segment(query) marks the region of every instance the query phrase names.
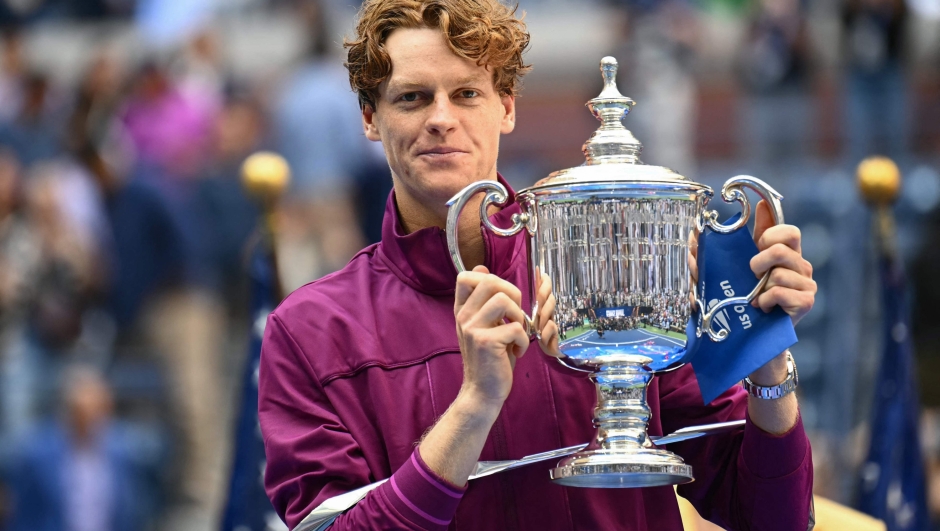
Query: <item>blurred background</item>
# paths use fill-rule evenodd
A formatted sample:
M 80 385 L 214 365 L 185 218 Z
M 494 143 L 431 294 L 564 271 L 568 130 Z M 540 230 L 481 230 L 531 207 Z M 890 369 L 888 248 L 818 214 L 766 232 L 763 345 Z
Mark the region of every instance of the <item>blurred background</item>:
M 242 189 L 240 167 L 248 155 L 262 149 L 282 154 L 291 167 L 291 185 L 276 209 L 278 277 L 286 292 L 341 267 L 362 247 L 377 240 L 390 180 L 380 146 L 365 141 L 343 63 L 342 37 L 350 33 L 358 1 L 351 0 L 0 0 L 0 530 L 219 530 L 229 497 L 243 390 L 258 315 L 249 309 L 249 249 L 258 244 L 260 209 Z M 917 378 L 894 382 L 917 392 L 916 421 L 931 513 L 940 516 L 940 247 L 940 0 L 522 0 L 533 41 L 526 60 L 535 65 L 517 102 L 517 130 L 503 139 L 499 169 L 517 189 L 583 160 L 579 148 L 598 124 L 582 105 L 602 87 L 597 64 L 604 54 L 619 58 L 621 91 L 639 103 L 624 122 L 644 144 L 643 161 L 668 167 L 717 189 L 729 177 L 743 173 L 758 176 L 782 192 L 787 222 L 798 225 L 819 286 L 815 309 L 800 324 L 794 353 L 799 363 L 801 410 L 813 444 L 817 494 L 857 507 L 873 471 L 869 453 L 873 415 L 885 337 L 873 214 L 856 189 L 855 169 L 864 156 L 891 156 L 903 176 L 892 243 L 907 273 L 912 312 L 909 328 L 891 328 L 898 343 L 913 338 Z M 888 495 L 888 506 L 903 517 L 906 497 Z M 266 529 L 287 529 L 266 513 Z

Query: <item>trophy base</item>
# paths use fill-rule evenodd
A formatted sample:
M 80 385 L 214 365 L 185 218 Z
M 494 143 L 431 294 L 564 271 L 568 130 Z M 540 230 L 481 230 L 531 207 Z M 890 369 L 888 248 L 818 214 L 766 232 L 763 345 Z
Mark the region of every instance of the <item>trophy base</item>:
M 597 449 L 579 452 L 560 461 L 557 467 L 551 470 L 551 479 L 563 486 L 594 488 L 624 488 L 647 487 L 682 484 L 693 481 L 692 467 L 675 454 L 669 451 L 651 448 L 638 448 L 640 449 L 622 450 Z

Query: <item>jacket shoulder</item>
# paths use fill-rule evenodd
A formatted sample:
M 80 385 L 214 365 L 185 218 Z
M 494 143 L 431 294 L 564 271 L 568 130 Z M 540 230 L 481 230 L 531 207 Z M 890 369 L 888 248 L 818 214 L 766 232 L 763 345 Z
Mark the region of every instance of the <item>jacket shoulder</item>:
M 435 296 L 419 292 L 401 280 L 372 246 L 362 251 L 343 269 L 299 288 L 283 301 L 273 314 L 280 328 L 291 336 L 292 343 L 303 352 L 295 354 L 304 356 L 322 385 L 337 378 L 347 377 L 371 367 L 394 369 L 418 364 L 440 354 L 459 351 L 454 322 L 452 297 Z

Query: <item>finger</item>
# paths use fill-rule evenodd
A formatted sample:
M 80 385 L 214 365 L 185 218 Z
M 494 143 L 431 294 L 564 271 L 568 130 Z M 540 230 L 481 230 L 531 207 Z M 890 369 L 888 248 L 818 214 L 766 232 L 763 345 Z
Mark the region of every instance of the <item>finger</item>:
M 466 327 L 476 327 L 491 328 L 499 326 L 506 320 L 525 326 L 526 320 L 526 316 L 518 304 L 502 291 L 493 295 L 480 309 L 476 314 L 469 318 L 466 322 Z
M 792 270 L 811 278 L 812 276 L 812 265 L 807 261 L 795 250 L 783 244 L 778 243 L 759 253 L 751 259 L 750 264 L 752 270 L 758 278 L 774 267 L 779 267 Z
M 687 260 L 690 272 L 691 279 L 693 284 L 697 282 L 698 278 L 697 258 L 698 236 L 698 232 L 694 229 L 690 231 L 688 242 L 688 249 Z
M 462 306 L 478 284 L 490 273 L 484 265 L 475 266 L 472 271 L 465 271 L 457 274 L 457 282 L 455 290 L 455 306 Z
M 552 282 L 550 278 L 547 274 L 542 274 L 540 280 L 538 288 L 537 299 L 539 310 L 539 324 L 545 323 L 552 318 L 556 303 L 552 291 Z
M 765 312 L 770 312 L 774 307 L 779 306 L 796 321 L 798 320 L 812 308 L 814 301 L 814 294 L 809 292 L 776 286 L 760 294 L 757 299 L 759 307 Z
M 778 243 L 783 244 L 795 250 L 796 252 L 801 253 L 801 232 L 798 227 L 791 225 L 776 225 L 768 228 L 757 241 L 758 250 L 764 250 Z
M 461 303 L 461 298 L 456 298 L 455 307 L 459 313 L 466 312 L 467 315 L 471 315 L 479 311 L 482 306 L 497 293 L 504 293 L 521 308 L 522 293 L 516 286 L 494 275 L 471 272 L 458 275 L 458 291 L 461 295 L 468 293 Z
M 507 353 L 511 355 L 513 359 L 522 357 L 530 342 L 523 325 L 517 322 L 511 322 L 483 330 L 477 329 L 472 336 L 476 351 L 485 356 L 500 356 Z
M 540 302 L 544 302 L 551 293 L 552 289 L 552 282 L 550 278 L 547 274 L 541 274 L 538 284 L 537 293 L 537 300 Z
M 541 326 L 552 321 L 554 311 L 556 304 L 555 298 L 553 294 L 549 294 L 548 298 L 544 302 L 540 307 L 538 324 Z
M 516 359 L 520 358 L 524 355 L 530 344 L 529 336 L 525 333 L 525 328 L 521 323 L 515 322 L 502 324 L 486 332 L 490 336 L 490 340 L 502 346 L 501 350 L 504 350 L 510 354 Z
M 552 294 L 552 290 L 553 286 L 550 277 L 546 274 L 542 274 L 537 289 L 536 299 L 540 308 L 545 306 L 547 303 L 549 298 Z
M 766 230 L 775 224 L 770 206 L 766 201 L 760 200 L 755 209 L 754 241 L 758 242 Z
M 542 329 L 540 334 L 541 338 L 539 343 L 543 351 L 547 354 L 557 358 L 561 357 L 561 353 L 559 347 L 559 334 L 557 324 L 553 321 L 549 321 Z
M 771 271 L 767 284 L 765 286 L 765 291 L 776 286 L 808 292 L 815 294 L 817 290 L 817 285 L 815 281 L 793 270 L 781 268 L 776 268 Z

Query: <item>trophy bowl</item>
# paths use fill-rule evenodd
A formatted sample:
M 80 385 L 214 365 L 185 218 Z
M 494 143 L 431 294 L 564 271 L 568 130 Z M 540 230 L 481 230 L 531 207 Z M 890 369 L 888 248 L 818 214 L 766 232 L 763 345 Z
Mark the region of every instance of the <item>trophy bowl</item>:
M 726 306 L 748 304 L 766 284 L 768 272 L 748 295 L 703 301 L 691 279 L 689 260 L 690 234 L 708 229 L 725 234 L 745 227 L 752 209 L 744 189 L 751 188 L 769 204 L 775 223 L 784 222 L 779 194 L 757 178 L 742 175 L 728 180 L 721 190 L 724 201 L 741 203 L 742 216 L 731 225 L 720 224 L 716 210 L 706 210 L 714 191 L 665 167 L 642 164 L 639 159 L 641 144 L 621 123 L 635 102 L 619 93 L 616 84 L 617 61 L 607 56 L 600 63 L 605 88 L 586 105 L 602 124 L 584 145 L 585 164 L 556 172 L 516 195 L 521 212 L 513 216 L 513 226 L 505 230 L 491 225 L 486 212 L 491 204 L 504 205 L 508 191 L 498 182 L 482 181 L 471 184 L 448 202 L 447 236 L 450 253 L 458 272 L 465 271 L 457 242 L 457 220 L 465 204 L 478 193 L 486 193 L 479 209 L 484 227 L 505 238 L 526 231 L 529 268 L 529 292 L 533 307 L 527 319 L 530 335 L 539 336 L 538 309 L 534 284 L 544 273 L 551 279 L 556 303 L 554 318 L 559 330 L 559 361 L 568 367 L 588 373 L 597 390 L 597 406 L 594 411 L 595 438 L 586 449 L 560 461 L 550 474 L 558 484 L 583 487 L 637 487 L 682 484 L 693 480 L 692 469 L 677 454 L 655 447 L 646 434 L 650 413 L 645 392 L 653 374 L 674 370 L 687 361 L 687 326 L 696 308 L 695 335 L 706 334 L 711 341 L 723 341 L 729 332 L 717 316 Z

